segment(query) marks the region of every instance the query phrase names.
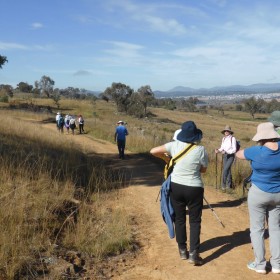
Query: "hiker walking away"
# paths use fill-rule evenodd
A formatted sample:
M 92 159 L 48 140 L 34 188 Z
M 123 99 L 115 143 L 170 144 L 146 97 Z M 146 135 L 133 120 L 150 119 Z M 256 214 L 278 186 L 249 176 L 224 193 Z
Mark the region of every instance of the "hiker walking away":
M 60 112 L 57 112 L 56 118 L 56 122 L 57 130 L 59 130 L 59 122 L 58 122 L 61 115 Z
M 274 123 L 273 124 L 275 129 L 278 134 L 280 134 L 280 111 L 274 111 L 270 114 L 272 115 L 268 118 L 268 122 Z
M 63 133 L 64 123 L 64 118 L 62 114 L 60 114 L 58 120 L 57 124 L 58 122 L 58 128 L 59 132 Z
M 72 135 L 76 134 L 75 133 L 76 124 L 75 119 L 72 115 L 70 118 L 70 120 L 69 124 L 70 122 L 69 126 L 71 130 Z
M 82 115 L 79 115 L 78 117 L 79 131 L 80 134 L 84 133 L 84 117 L 83 119 Z
M 264 235 L 266 215 L 268 211 L 268 222 L 270 253 L 270 264 L 272 273 L 280 273 L 280 141 L 280 135 L 274 129 L 274 125 L 270 122 L 258 124 L 256 135 L 251 139 L 259 144 L 236 152 L 237 159 L 245 159 L 251 161 L 252 174 L 251 179 L 252 184 L 249 190 L 248 197 L 248 206 L 250 222 L 250 235 L 255 259 L 247 264 L 248 268 L 258 273 L 267 274 L 267 265 L 265 257 L 265 248 Z
M 117 142 L 117 145 L 119 154 L 119 158 L 124 159 L 124 154 L 126 141 L 126 137 L 128 134 L 127 128 L 124 126 L 124 122 L 122 121 L 118 121 L 114 137 L 115 142 Z
M 199 254 L 200 243 L 201 223 L 202 211 L 203 205 L 204 185 L 200 174 L 206 172 L 208 164 L 208 156 L 205 147 L 199 144 L 200 141 L 203 135 L 201 130 L 197 128 L 193 121 L 187 121 L 181 125 L 182 130 L 178 134 L 175 141 L 172 141 L 161 146 L 155 147 L 151 149 L 150 153 L 155 156 L 163 159 L 166 158 L 166 154 L 168 154 L 172 157 L 174 157 L 193 144 L 193 146 L 176 164 L 171 174 L 171 178 L 170 195 L 171 203 L 175 213 L 175 227 L 176 241 L 178 245 L 179 253 L 181 259 L 188 259 L 186 223 L 186 207 L 188 207 L 189 215 L 190 237 L 189 263 L 196 265 L 202 265 L 203 261 Z
M 69 134 L 70 124 L 70 116 L 67 114 L 65 117 L 64 121 L 66 130 L 67 130 L 68 135 Z
M 234 133 L 229 125 L 226 125 L 224 130 L 220 132 L 225 135 L 222 139 L 221 147 L 217 149 L 215 149 L 215 153 L 222 153 L 223 158 L 223 162 L 222 183 L 222 191 L 230 190 L 233 186 L 232 185 L 232 177 L 231 168 L 235 158 L 235 154 L 237 149 L 236 144 L 236 140 L 234 136 L 233 135 Z

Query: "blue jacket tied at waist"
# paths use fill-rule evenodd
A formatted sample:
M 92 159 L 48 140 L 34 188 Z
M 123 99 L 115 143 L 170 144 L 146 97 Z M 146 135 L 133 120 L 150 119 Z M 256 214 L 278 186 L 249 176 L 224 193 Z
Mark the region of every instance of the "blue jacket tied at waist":
M 171 239 L 175 237 L 174 226 L 174 221 L 175 215 L 174 210 L 171 203 L 170 196 L 171 178 L 170 174 L 168 177 L 163 183 L 161 187 L 161 192 L 160 190 L 161 195 L 160 204 L 162 217 L 168 228 L 169 234 L 169 236 Z

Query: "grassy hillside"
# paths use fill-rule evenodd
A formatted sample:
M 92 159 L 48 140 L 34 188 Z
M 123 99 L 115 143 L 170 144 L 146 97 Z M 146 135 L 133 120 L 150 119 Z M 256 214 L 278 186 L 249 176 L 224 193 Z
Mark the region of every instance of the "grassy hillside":
M 232 127 L 243 148 L 255 144 L 250 140 L 255 133 L 258 122 L 266 121 L 267 115 L 257 115 L 253 122 L 248 113 L 228 111 L 223 115 L 219 115 L 216 111 L 210 111 L 206 114 L 172 111 L 156 108 L 149 108 L 152 118 L 138 119 L 118 113 L 114 104 L 99 100 L 95 102 L 85 101 L 61 100 L 59 109 L 53 107 L 52 101 L 47 99 L 26 99 L 18 96 L 13 99 L 11 110 L 7 104 L 0 104 L 0 116 L 2 120 L 0 124 L 0 197 L 1 201 L 0 208 L 0 275 L 5 279 L 31 279 L 47 272 L 45 260 L 56 255 L 63 255 L 64 250 L 74 250 L 98 260 L 109 254 L 120 252 L 130 247 L 133 242 L 129 217 L 122 209 L 122 199 L 118 194 L 118 188 L 123 185 L 123 174 L 107 168 L 106 160 L 88 154 L 69 139 L 67 141 L 54 130 L 45 129 L 44 124 L 49 123 L 55 126 L 55 116 L 57 111 L 74 115 L 82 114 L 85 119 L 85 129 L 89 135 L 112 142 L 117 120 L 126 121 L 129 134 L 126 148 L 136 153 L 147 154 L 152 147 L 163 144 L 171 139 L 175 130 L 185 121 L 193 120 L 202 131 L 204 136 L 202 143 L 208 151 L 210 163 L 207 173 L 203 177 L 206 185 L 210 187 L 220 183 L 221 155 L 216 158 L 214 151 L 220 144 L 222 137 L 221 131 L 227 123 Z M 242 181 L 251 171 L 247 162 L 235 161 L 233 169 L 236 195 L 240 197 Z M 23 103 L 34 105 L 34 111 L 30 110 L 30 106 L 26 106 L 20 110 L 16 109 Z M 47 105 L 50 110 L 46 114 Z
M 51 125 L 55 126 L 53 115 L 32 113 L 24 111 L 1 109 L 0 116 L 4 121 L 0 123 L 0 197 L 1 201 L 0 208 L 0 279 L 38 279 L 46 274 L 50 274 L 50 279 L 60 279 L 55 275 L 50 273 L 46 261 L 57 262 L 62 258 L 66 259 L 68 251 L 81 252 L 85 256 L 98 260 L 109 254 L 123 251 L 131 246 L 132 238 L 129 226 L 129 218 L 122 209 L 122 198 L 118 193 L 118 188 L 123 185 L 123 176 L 121 172 L 107 168 L 105 161 L 96 155 L 89 155 L 83 151 L 68 138 L 62 137 L 54 130 L 46 129 L 43 124 L 52 121 Z

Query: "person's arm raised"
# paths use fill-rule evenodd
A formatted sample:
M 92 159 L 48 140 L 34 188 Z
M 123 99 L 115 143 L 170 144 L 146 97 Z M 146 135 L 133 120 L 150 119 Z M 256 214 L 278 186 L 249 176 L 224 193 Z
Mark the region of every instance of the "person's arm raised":
M 238 150 L 240 151 L 236 152 L 235 156 L 239 159 L 246 159 L 244 155 L 244 149 L 241 149 L 243 150 Z
M 161 145 L 163 146 L 158 146 L 151 149 L 150 152 L 153 156 L 163 159 L 166 162 L 168 162 L 170 158 L 170 156 L 169 156 L 167 151 L 165 147 L 165 145 Z

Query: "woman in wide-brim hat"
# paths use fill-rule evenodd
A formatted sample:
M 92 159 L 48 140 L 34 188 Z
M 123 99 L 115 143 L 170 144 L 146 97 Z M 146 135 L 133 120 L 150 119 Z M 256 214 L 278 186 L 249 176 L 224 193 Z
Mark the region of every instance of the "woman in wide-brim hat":
M 171 174 L 171 189 L 170 193 L 171 203 L 175 212 L 175 227 L 176 239 L 181 259 L 187 259 L 187 252 L 186 219 L 186 207 L 188 207 L 189 214 L 190 234 L 190 247 L 189 262 L 195 265 L 201 265 L 203 261 L 199 255 L 201 219 L 202 214 L 203 202 L 204 185 L 200 174 L 206 172 L 208 164 L 208 156 L 205 147 L 199 144 L 200 141 L 203 135 L 201 130 L 197 128 L 193 121 L 188 121 L 182 124 L 181 129 L 176 136 L 175 140 L 160 146 L 152 148 L 150 153 L 157 157 L 164 159 L 167 153 L 171 157 L 175 157 L 188 147 L 191 147 L 188 152 L 178 160 Z
M 226 127 L 220 132 L 223 134 L 226 132 L 229 132 L 231 135 L 235 133 L 230 129 L 232 128 L 228 125 L 224 126 Z
M 271 271 L 274 273 L 280 273 L 280 187 L 280 135 L 275 131 L 273 123 L 267 122 L 258 125 L 257 132 L 252 139 L 259 144 L 236 152 L 236 157 L 240 159 L 245 159 L 251 162 L 252 174 L 251 179 L 252 185 L 248 194 L 248 205 L 250 221 L 250 236 L 254 252 L 255 260 L 248 263 L 247 267 L 259 273 L 266 274 L 265 244 L 264 239 L 265 222 L 268 211 L 268 223 L 270 250 L 271 258 L 270 256 Z
M 232 179 L 231 168 L 234 161 L 235 155 L 236 149 L 237 151 L 236 143 L 236 139 L 233 135 L 234 133 L 229 125 L 226 125 L 224 129 L 220 132 L 225 136 L 222 139 L 222 140 L 220 148 L 215 149 L 215 153 L 222 153 L 223 155 L 223 163 L 222 182 L 222 186 L 221 184 L 222 191 L 230 190 L 233 186 Z

